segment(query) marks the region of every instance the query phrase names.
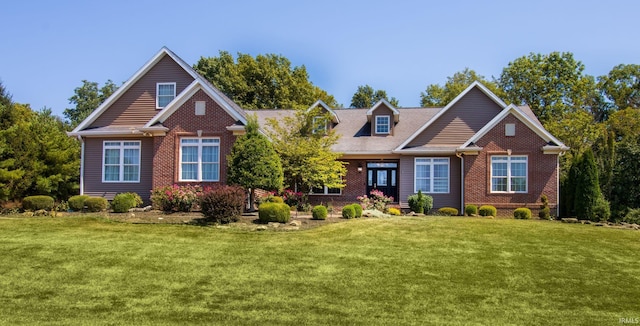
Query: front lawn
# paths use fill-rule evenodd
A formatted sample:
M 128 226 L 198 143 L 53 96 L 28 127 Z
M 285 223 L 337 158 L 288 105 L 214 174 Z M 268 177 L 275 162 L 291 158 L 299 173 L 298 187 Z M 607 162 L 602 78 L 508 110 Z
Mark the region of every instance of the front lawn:
M 380 325 L 417 324 L 501 325 L 505 324 L 556 325 L 572 324 L 619 325 L 621 318 L 640 318 L 640 232 L 554 222 L 448 217 L 358 219 L 295 232 L 253 231 L 184 225 L 141 225 L 121 223 L 90 217 L 0 219 L 0 324 L 95 325 L 105 324 L 150 325 L 197 324 Z

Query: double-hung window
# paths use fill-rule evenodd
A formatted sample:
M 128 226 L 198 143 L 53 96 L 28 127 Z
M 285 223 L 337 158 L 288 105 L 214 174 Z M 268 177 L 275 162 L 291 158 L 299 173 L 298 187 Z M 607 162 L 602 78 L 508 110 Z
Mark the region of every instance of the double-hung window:
M 175 98 L 176 94 L 176 82 L 170 83 L 157 83 L 156 96 L 156 108 L 160 109 L 165 107 Z
M 323 188 L 312 188 L 311 191 L 312 194 L 329 195 L 340 195 L 342 192 L 341 188 L 329 188 L 326 186 L 321 187 Z
M 522 193 L 527 193 L 527 172 L 528 160 L 527 156 L 491 156 L 491 192 Z
M 103 141 L 103 165 L 102 182 L 140 182 L 140 151 L 141 145 L 140 141 Z
M 414 178 L 414 192 L 418 192 L 420 190 L 426 193 L 449 193 L 449 178 L 450 162 L 449 158 L 415 158 L 414 171 L 415 171 Z
M 315 134 L 319 134 L 321 135 L 326 134 L 328 128 L 327 127 L 327 121 L 325 117 L 321 116 L 314 116 L 312 122 L 313 124 L 312 129 L 312 133 Z
M 214 182 L 219 181 L 220 165 L 219 156 L 220 138 L 182 138 L 180 141 L 180 181 L 209 181 Z
M 390 132 L 390 116 L 376 116 L 375 119 L 375 130 L 376 134 L 389 134 Z

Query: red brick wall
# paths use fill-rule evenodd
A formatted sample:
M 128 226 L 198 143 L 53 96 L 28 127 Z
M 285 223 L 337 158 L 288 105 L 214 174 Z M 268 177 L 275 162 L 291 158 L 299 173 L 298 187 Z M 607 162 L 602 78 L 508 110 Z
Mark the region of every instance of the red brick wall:
M 346 162 L 347 174 L 345 178 L 346 182 L 346 186 L 342 190 L 342 195 L 309 195 L 309 203 L 313 205 L 324 203 L 330 204 L 337 208 L 349 204 L 358 202 L 356 198 L 366 194 L 366 160 L 343 160 Z M 362 166 L 362 172 L 357 171 L 358 166 Z
M 542 148 L 547 143 L 531 130 L 513 115 L 509 115 L 478 141 L 476 145 L 484 148 L 477 156 L 469 155 L 464 155 L 465 183 L 465 204 L 481 205 L 486 204 L 493 205 L 499 209 L 502 215 L 511 214 L 512 210 L 519 207 L 526 207 L 535 209 L 539 208 L 541 194 L 547 194 L 551 208 L 555 208 L 558 201 L 558 174 L 557 155 L 549 154 L 543 154 Z M 528 193 L 491 193 L 490 180 L 490 161 L 491 155 L 506 155 L 509 148 L 512 155 L 528 155 Z M 516 127 L 516 137 L 505 137 L 505 123 L 514 123 Z
M 194 182 L 179 182 L 179 137 L 197 137 L 197 131 L 202 129 L 202 137 L 220 137 L 220 182 L 200 183 L 204 186 L 214 186 L 226 183 L 227 169 L 226 157 L 230 152 L 236 137 L 225 128 L 237 122 L 229 114 L 201 90 L 188 100 L 169 117 L 162 124 L 171 130 L 164 137 L 154 137 L 154 150 L 153 167 L 154 171 L 153 180 L 153 188 L 175 184 L 194 184 Z M 206 112 L 204 116 L 195 116 L 195 101 L 206 101 Z

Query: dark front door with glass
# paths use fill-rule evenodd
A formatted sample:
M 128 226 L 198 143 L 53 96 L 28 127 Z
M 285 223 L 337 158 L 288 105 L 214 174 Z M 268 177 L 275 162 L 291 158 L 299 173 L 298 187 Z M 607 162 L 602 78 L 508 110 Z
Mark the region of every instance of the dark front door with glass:
M 394 162 L 371 162 L 367 164 L 367 195 L 374 189 L 381 191 L 384 195 L 393 197 L 396 202 L 398 197 L 397 178 L 398 163 Z

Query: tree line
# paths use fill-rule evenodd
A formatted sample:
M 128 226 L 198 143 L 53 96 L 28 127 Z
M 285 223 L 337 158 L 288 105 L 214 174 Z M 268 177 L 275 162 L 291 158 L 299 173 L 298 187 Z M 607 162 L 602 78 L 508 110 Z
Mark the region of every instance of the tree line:
M 591 178 L 596 178 L 601 197 L 598 201 L 606 200 L 613 217 L 620 217 L 627 209 L 640 207 L 640 184 L 636 173 L 640 150 L 640 64 L 619 64 L 606 75 L 594 77 L 584 73 L 585 66 L 568 52 L 553 52 L 548 54 L 530 54 L 515 59 L 506 66 L 498 77 L 486 78 L 467 68 L 448 77 L 444 84 L 430 84 L 420 95 L 421 105 L 425 107 L 444 106 L 474 81 L 480 81 L 506 102 L 530 107 L 545 128 L 571 148 L 561 159 L 561 181 L 563 189 L 575 189 L 575 180 L 580 172 L 568 173 L 584 159 L 592 156 L 597 171 Z M 77 190 L 79 144 L 72 138 L 67 137 L 64 133 L 77 125 L 118 88 L 110 79 L 102 87 L 97 83 L 84 80 L 69 99 L 71 106 L 64 111 L 65 120 L 52 116 L 50 110 L 33 111 L 28 105 L 13 103 L 9 94 L 1 84 L 0 124 L 7 127 L 0 134 L 0 172 L 1 200 L 18 199 L 29 194 L 48 193 L 59 199 Z M 221 51 L 218 56 L 200 58 L 193 68 L 243 108 L 252 109 L 303 109 L 320 99 L 333 108 L 343 107 L 334 97 L 311 82 L 305 66 L 293 66 L 285 56 L 270 54 L 253 56 L 239 53 L 235 57 L 228 52 Z M 357 86 L 349 107 L 354 108 L 369 107 L 382 98 L 396 106 L 401 105 L 397 99 L 368 85 Z M 562 204 L 564 215 L 576 215 L 575 197 Z M 43 128 L 28 128 L 30 133 L 41 132 L 37 135 L 23 133 L 19 128 L 39 124 Z M 63 148 L 48 150 L 46 139 L 57 139 L 49 145 L 64 144 Z M 30 157 L 30 163 L 21 162 L 20 157 Z M 285 174 L 285 180 L 296 178 Z M 39 148 L 41 152 L 35 155 L 35 148 Z M 56 171 L 51 165 L 60 166 Z

